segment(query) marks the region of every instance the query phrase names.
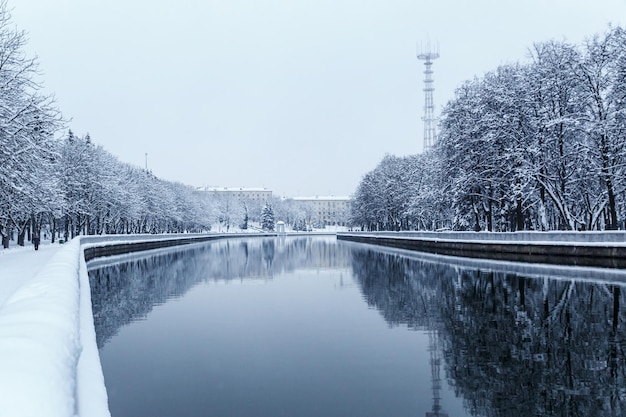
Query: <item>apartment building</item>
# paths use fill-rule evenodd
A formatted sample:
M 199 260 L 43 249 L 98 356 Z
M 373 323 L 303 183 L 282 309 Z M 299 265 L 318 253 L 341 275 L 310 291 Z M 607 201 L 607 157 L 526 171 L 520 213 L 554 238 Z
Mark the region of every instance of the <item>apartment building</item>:
M 348 222 L 350 207 L 350 203 L 351 199 L 349 197 L 333 196 L 315 196 L 311 197 L 293 197 L 292 200 L 301 204 L 306 208 L 312 224 L 319 226 L 347 226 Z
M 242 187 L 238 188 L 220 187 L 201 187 L 196 190 L 204 192 L 216 197 L 224 197 L 247 201 L 255 204 L 261 205 L 272 199 L 272 191 L 266 188 L 254 188 Z

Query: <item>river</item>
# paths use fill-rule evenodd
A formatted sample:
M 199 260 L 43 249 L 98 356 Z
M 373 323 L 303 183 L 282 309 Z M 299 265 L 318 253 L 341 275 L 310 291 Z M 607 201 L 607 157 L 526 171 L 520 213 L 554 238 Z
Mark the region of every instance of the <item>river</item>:
M 454 416 L 556 416 L 623 415 L 626 411 L 624 304 L 620 271 L 613 271 L 608 281 L 602 270 L 562 269 L 522 273 L 504 263 L 463 264 L 455 259 L 381 248 L 323 237 L 236 238 L 98 260 L 88 263 L 96 332 L 112 416 Z

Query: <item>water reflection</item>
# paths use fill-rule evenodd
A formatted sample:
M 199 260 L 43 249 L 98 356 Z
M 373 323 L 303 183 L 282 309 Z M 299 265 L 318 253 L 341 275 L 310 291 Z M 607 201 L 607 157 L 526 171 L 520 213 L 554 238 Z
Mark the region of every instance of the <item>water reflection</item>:
M 192 350 L 211 361 L 203 364 L 209 371 L 198 373 L 192 385 L 210 384 L 203 394 L 203 407 L 222 407 L 222 415 L 232 415 L 231 405 L 249 400 L 247 415 L 262 415 L 260 404 L 279 415 L 286 410 L 299 410 L 301 416 L 309 403 L 308 415 L 369 415 L 484 416 L 626 416 L 624 297 L 619 270 L 610 272 L 612 281 L 584 269 L 544 269 L 485 262 L 467 263 L 443 257 L 388 250 L 326 238 L 308 238 L 234 239 L 135 256 L 129 262 L 90 263 L 90 274 L 98 346 L 103 347 L 125 324 L 145 317 L 155 306 L 188 293 L 195 293 L 193 311 L 203 311 L 194 319 L 181 319 L 183 307 L 177 307 L 177 320 L 188 321 L 193 333 L 208 332 L 180 354 L 177 365 L 188 360 L 190 370 L 203 363 L 191 355 Z M 202 288 L 199 283 L 258 280 L 275 284 L 269 288 Z M 377 328 L 372 316 L 387 330 L 405 326 L 413 332 L 386 333 Z M 159 363 L 166 369 L 173 360 L 163 352 Z M 154 335 L 153 325 L 133 341 Z M 309 281 L 311 269 L 327 271 Z M 375 402 L 383 390 L 390 403 Z M 463 407 L 449 399 L 454 395 L 463 399 Z M 164 348 L 167 343 L 159 339 L 151 344 Z M 410 350 L 424 340 L 423 351 Z M 323 387 L 332 392 L 329 398 L 320 394 Z M 407 364 L 421 355 L 409 372 Z M 401 402 L 412 394 L 417 400 Z M 207 372 L 217 376 L 215 381 L 208 379 Z M 352 279 L 358 287 L 344 285 Z M 288 275 L 297 269 L 306 273 Z M 190 393 L 186 405 L 194 402 Z M 117 350 L 128 350 L 129 343 Z M 129 378 L 122 372 L 120 380 Z
M 98 327 L 97 332 L 119 333 L 107 341 L 100 351 L 112 415 L 116 417 L 167 416 L 345 416 L 423 415 L 430 407 L 429 376 L 421 372 L 426 362 L 426 334 L 389 328 L 377 313 L 367 308 L 350 274 L 350 248 L 339 244 L 333 239 L 258 239 L 217 242 L 173 253 L 165 253 L 133 261 L 125 269 L 131 273 L 117 275 L 118 266 L 92 265 L 94 296 L 115 304 L 135 291 L 146 291 L 146 301 L 136 300 L 130 305 L 99 307 L 98 316 L 107 316 L 109 328 Z M 147 319 L 124 327 L 119 326 L 151 310 Z M 154 308 L 154 304 L 185 293 L 181 297 Z M 154 284 L 134 283 L 146 279 Z M 154 269 L 144 268 L 149 262 Z M 179 284 L 166 284 L 168 279 Z
M 625 345 L 624 316 L 622 286 L 614 283 L 529 277 L 503 272 L 466 268 L 387 253 L 366 247 L 352 245 L 352 268 L 368 304 L 376 308 L 390 325 L 406 325 L 411 328 L 436 331 L 445 364 L 445 374 L 472 414 L 480 416 L 617 416 L 626 414 Z
M 347 248 L 336 248 L 334 237 L 318 237 L 286 238 L 264 239 L 230 239 L 171 249 L 159 250 L 90 262 L 88 266 L 98 347 L 102 348 L 112 336 L 116 335 L 122 326 L 145 317 L 155 306 L 183 295 L 191 288 L 200 282 L 251 279 L 271 279 L 274 275 L 302 268 L 344 268 L 348 266 Z

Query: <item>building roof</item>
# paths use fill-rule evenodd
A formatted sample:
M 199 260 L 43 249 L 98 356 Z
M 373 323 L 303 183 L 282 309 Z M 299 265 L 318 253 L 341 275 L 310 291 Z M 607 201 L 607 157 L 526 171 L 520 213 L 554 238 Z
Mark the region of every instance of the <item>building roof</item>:
M 271 190 L 266 188 L 258 187 L 212 187 L 206 186 L 204 187 L 198 187 L 199 191 L 222 192 L 271 192 Z
M 300 201 L 347 201 L 352 199 L 348 196 L 312 196 L 310 197 L 292 197 L 293 200 Z

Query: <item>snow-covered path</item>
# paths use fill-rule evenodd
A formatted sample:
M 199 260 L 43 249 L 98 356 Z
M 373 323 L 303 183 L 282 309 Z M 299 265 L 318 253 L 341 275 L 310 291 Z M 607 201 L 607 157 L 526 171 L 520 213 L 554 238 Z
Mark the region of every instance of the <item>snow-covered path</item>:
M 65 244 L 44 244 L 37 251 L 30 245 L 0 251 L 0 416 L 23 417 L 37 416 L 44 417 L 109 417 L 106 394 L 95 338 L 87 271 L 82 254 L 81 240 L 77 238 Z
M 31 243 L 23 247 L 14 246 L 9 249 L 0 249 L 0 308 L 6 301 L 17 289 L 33 279 L 58 251 L 63 246 L 58 244 L 51 244 L 47 243 L 40 246 L 37 252 Z

